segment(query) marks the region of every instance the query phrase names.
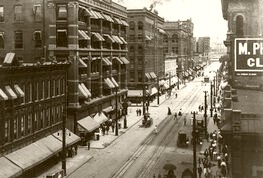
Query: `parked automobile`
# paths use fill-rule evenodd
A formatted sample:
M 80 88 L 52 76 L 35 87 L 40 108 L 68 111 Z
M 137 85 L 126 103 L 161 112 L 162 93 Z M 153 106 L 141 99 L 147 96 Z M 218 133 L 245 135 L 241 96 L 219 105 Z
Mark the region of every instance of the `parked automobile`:
M 187 147 L 189 143 L 189 139 L 186 133 L 181 131 L 178 132 L 177 145 L 179 147 Z

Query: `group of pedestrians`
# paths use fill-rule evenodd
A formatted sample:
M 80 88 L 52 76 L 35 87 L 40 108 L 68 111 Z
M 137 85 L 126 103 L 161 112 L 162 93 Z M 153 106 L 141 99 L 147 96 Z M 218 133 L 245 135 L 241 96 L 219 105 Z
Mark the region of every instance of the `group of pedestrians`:
M 142 114 L 142 110 L 140 109 L 136 109 L 136 114 L 137 116 L 141 116 Z

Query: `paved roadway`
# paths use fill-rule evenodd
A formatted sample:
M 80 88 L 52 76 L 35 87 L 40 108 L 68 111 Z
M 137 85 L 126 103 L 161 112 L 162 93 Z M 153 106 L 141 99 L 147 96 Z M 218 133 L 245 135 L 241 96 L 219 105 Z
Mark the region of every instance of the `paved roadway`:
M 183 122 L 183 118 L 174 120 L 172 116 L 167 117 L 167 108 L 170 107 L 173 113 L 178 112 L 181 107 L 182 111 L 187 118 L 187 128 L 190 136 L 190 124 L 189 124 L 191 116 L 190 112 L 197 109 L 200 104 L 204 103 L 204 95 L 203 91 L 209 89 L 209 86 L 200 85 L 202 78 L 198 78 L 191 82 L 186 84 L 188 86 L 178 92 L 178 98 L 171 98 L 167 100 L 161 105 L 158 107 L 150 107 L 150 113 L 154 120 L 154 124 L 149 128 L 139 128 L 140 122 L 133 127 L 120 137 L 114 141 L 111 145 L 104 149 L 100 150 L 90 150 L 94 156 L 94 158 L 88 162 L 68 177 L 76 178 L 83 177 L 91 178 L 126 177 L 130 178 L 137 177 L 153 177 L 153 174 L 164 174 L 163 165 L 167 163 L 172 163 L 177 166 L 176 175 L 180 177 L 182 171 L 187 167 L 192 168 L 192 153 L 191 148 L 185 149 L 177 148 L 176 146 L 177 134 L 180 129 L 184 129 Z M 156 136 L 153 132 L 154 125 L 158 125 L 159 132 Z

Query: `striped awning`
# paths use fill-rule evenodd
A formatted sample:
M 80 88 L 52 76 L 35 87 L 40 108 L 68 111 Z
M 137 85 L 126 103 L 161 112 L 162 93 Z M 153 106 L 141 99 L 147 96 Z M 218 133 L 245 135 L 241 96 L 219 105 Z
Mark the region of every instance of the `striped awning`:
M 92 31 L 92 35 L 95 36 L 97 41 L 105 41 L 105 40 L 99 33 L 93 32 Z
M 85 31 L 81 30 L 78 30 L 78 34 L 79 40 L 90 40 L 90 38 Z
M 121 57 L 120 59 L 122 60 L 124 64 L 129 64 L 130 63 L 128 59 L 125 57 Z
M 118 57 L 113 57 L 113 59 L 116 59 L 120 64 L 124 64 L 124 62 Z
M 108 65 L 112 65 L 112 63 L 107 57 L 103 57 L 102 60 L 104 63 L 104 64 Z

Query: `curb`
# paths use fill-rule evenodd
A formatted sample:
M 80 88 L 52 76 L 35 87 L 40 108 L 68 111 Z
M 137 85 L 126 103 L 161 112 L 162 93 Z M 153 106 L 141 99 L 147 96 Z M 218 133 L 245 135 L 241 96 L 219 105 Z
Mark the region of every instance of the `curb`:
M 69 173 L 67 173 L 66 177 L 67 177 L 74 173 L 75 172 L 85 164 L 90 160 L 94 157 L 93 156 L 89 156 L 91 157 L 85 161 L 77 167 L 75 168 L 77 169 L 75 169 Z

